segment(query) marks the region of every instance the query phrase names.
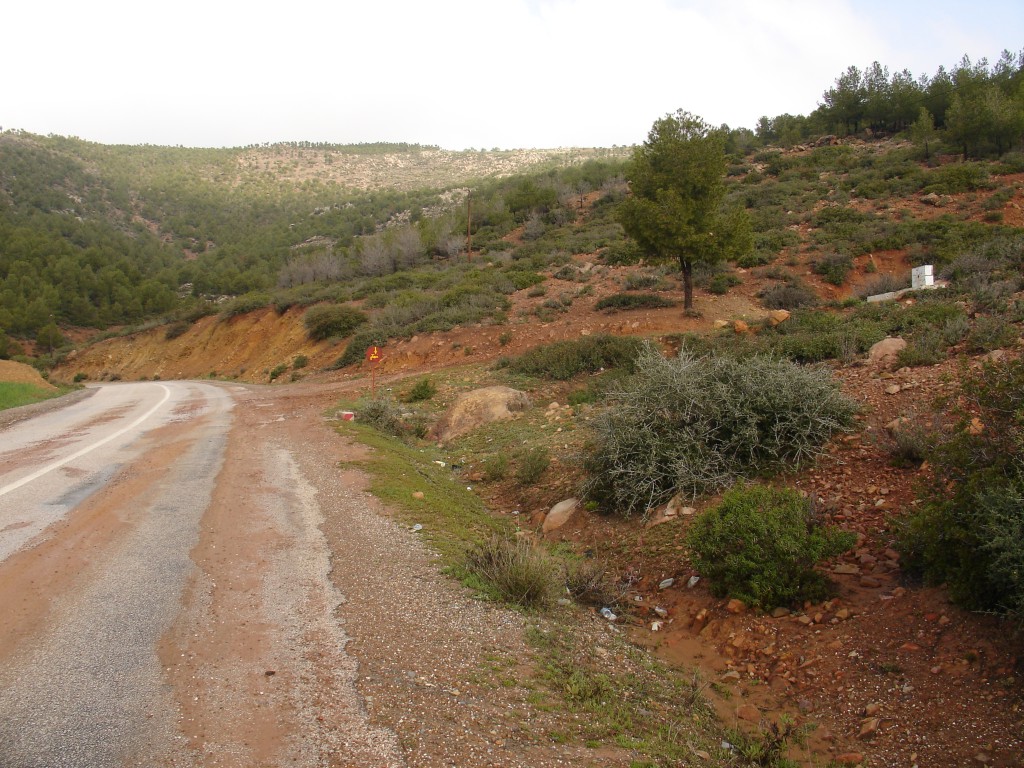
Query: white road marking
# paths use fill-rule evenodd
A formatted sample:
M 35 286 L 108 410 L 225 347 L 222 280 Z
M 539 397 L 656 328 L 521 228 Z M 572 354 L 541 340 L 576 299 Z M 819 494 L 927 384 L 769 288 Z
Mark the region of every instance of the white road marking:
M 136 428 L 157 411 L 170 397 L 170 391 L 164 384 L 158 384 L 164 391 L 164 396 L 155 406 L 124 428 L 94 443 L 79 450 L 71 455 L 44 467 L 14 482 L 0 488 L 0 496 L 7 494 L 85 455 Z

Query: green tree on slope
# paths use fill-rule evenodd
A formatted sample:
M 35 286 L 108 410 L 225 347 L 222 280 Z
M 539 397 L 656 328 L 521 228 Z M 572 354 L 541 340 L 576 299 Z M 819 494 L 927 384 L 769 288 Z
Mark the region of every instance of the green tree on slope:
M 714 130 L 700 118 L 681 110 L 655 121 L 645 144 L 636 148 L 627 172 L 632 193 L 621 208 L 620 221 L 628 235 L 634 238 L 650 261 L 678 260 L 684 283 L 685 309 L 692 309 L 692 276 L 694 266 L 699 263 L 711 264 L 748 252 L 752 246 L 752 234 L 745 212 L 739 209 L 724 212 L 722 205 L 725 195 L 724 180 L 727 168 L 724 149 L 725 137 L 720 131 Z

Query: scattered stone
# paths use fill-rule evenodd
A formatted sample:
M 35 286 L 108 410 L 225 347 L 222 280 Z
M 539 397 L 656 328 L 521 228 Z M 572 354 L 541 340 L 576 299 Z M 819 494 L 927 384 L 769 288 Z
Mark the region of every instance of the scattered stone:
M 542 528 L 544 533 L 556 530 L 566 524 L 573 515 L 578 505 L 578 500 L 574 498 L 570 498 L 560 502 L 551 508 L 545 516 Z
M 669 613 L 664 607 L 660 606 L 655 606 L 653 609 L 654 613 L 659 617 L 663 619 L 668 617 Z
M 802 615 L 797 618 L 797 621 L 801 624 L 807 626 L 813 623 L 812 617 L 806 615 Z
M 840 620 L 843 621 L 847 620 L 851 615 L 849 609 L 842 608 L 836 611 L 835 617 Z
M 783 607 L 777 607 L 771 611 L 770 615 L 774 618 L 781 618 L 789 615 L 791 611 L 787 608 Z
M 862 576 L 859 580 L 860 586 L 868 588 L 878 588 L 881 586 L 881 582 L 878 579 L 871 576 Z
M 861 573 L 859 566 L 851 563 L 838 563 L 833 569 L 833 573 L 840 575 L 858 575 Z
M 661 509 L 654 511 L 647 524 L 647 527 L 652 527 L 669 521 L 675 519 L 680 516 L 692 516 L 696 512 L 695 508 L 684 505 L 682 494 L 677 494 Z
M 733 323 L 733 329 L 736 334 L 744 334 L 750 331 L 749 325 L 745 321 L 741 320 L 735 320 Z
M 863 713 L 866 717 L 874 717 L 878 715 L 881 709 L 881 705 L 876 702 L 871 702 L 865 706 Z
M 885 428 L 890 434 L 894 434 L 911 422 L 907 417 L 899 417 L 889 422 L 885 426 Z
M 768 316 L 768 323 L 772 328 L 787 320 L 791 317 L 791 313 L 787 310 L 783 309 L 778 309 L 770 312 Z
M 897 384 L 891 384 L 885 388 L 884 392 L 888 395 L 893 395 L 898 394 L 901 390 L 901 386 Z
M 863 739 L 870 738 L 876 733 L 881 723 L 880 717 L 870 717 L 861 721 L 859 737 Z
M 675 578 L 666 578 L 659 583 L 659 590 L 664 590 L 670 588 L 675 582 Z
M 722 681 L 739 681 L 741 677 L 739 672 L 735 670 L 730 670 L 722 675 Z
M 723 329 L 729 327 L 730 324 L 728 320 L 719 319 L 714 321 L 713 325 L 715 329 Z
M 735 598 L 728 601 L 726 608 L 727 611 L 733 614 L 740 614 L 744 612 L 747 606 L 740 600 Z
M 687 588 L 691 589 L 699 583 L 700 579 L 699 575 L 692 575 L 688 580 L 686 586 Z
M 983 764 L 988 764 L 992 758 L 988 754 L 983 752 L 979 752 L 979 753 L 975 755 L 974 760 L 979 763 Z
M 973 417 L 970 422 L 967 431 L 969 434 L 975 436 L 980 435 L 985 431 L 985 426 L 978 417 Z
M 412 498 L 416 499 L 417 500 L 421 500 L 425 498 L 425 493 L 421 491 L 417 491 L 412 493 Z
M 942 202 L 941 196 L 934 192 L 923 195 L 921 198 L 922 203 L 933 207 L 937 207 L 941 206 Z

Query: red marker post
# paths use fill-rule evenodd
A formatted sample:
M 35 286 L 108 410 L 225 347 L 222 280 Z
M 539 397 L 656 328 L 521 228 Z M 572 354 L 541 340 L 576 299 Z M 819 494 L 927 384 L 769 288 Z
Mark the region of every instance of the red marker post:
M 371 368 L 371 397 L 375 399 L 375 388 L 376 370 L 382 358 L 382 354 L 378 346 L 372 346 L 366 349 L 365 358 Z

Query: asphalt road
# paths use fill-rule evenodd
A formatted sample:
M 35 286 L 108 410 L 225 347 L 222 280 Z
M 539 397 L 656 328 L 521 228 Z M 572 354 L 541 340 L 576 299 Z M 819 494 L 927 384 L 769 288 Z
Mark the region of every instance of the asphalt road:
M 117 766 L 133 762 L 134 755 L 169 751 L 175 742 L 176 710 L 163 676 L 156 646 L 180 609 L 183 592 L 194 566 L 190 556 L 222 462 L 234 403 L 228 389 L 200 383 L 167 382 L 105 385 L 92 397 L 0 430 L 0 614 L 6 617 L 0 632 L 0 762 L 4 766 Z

